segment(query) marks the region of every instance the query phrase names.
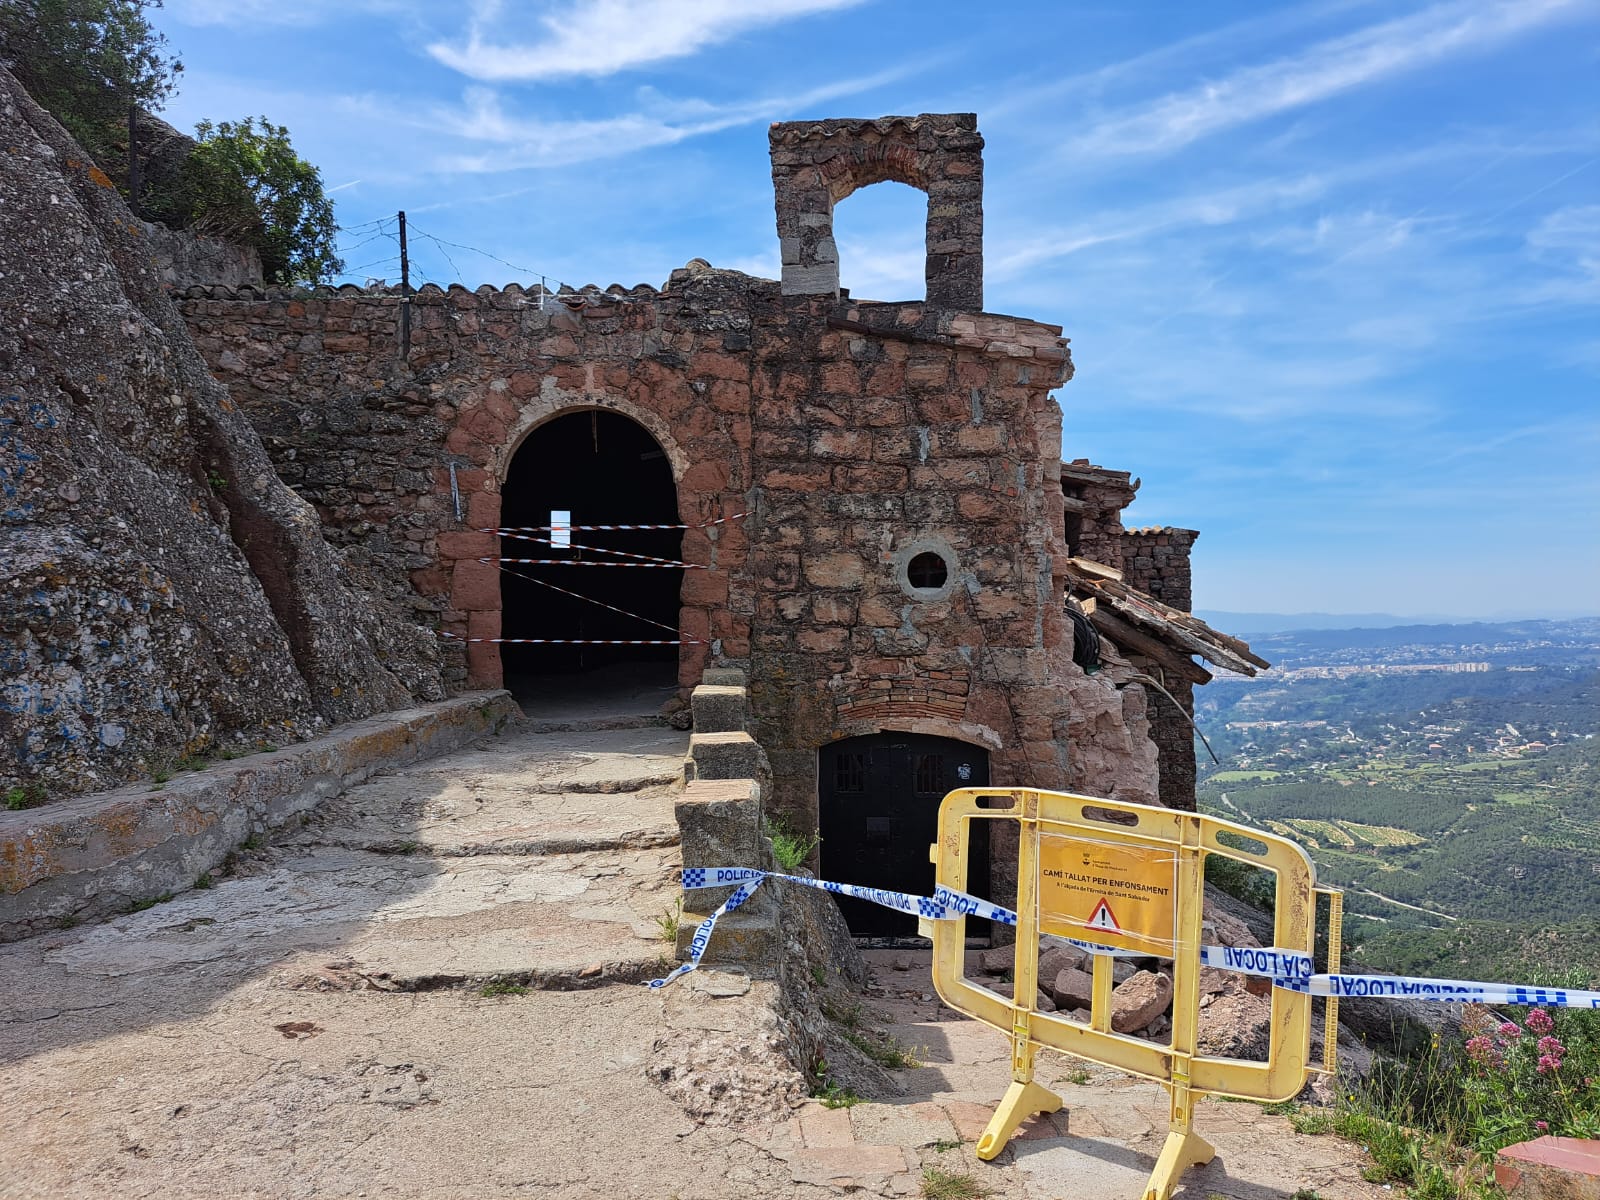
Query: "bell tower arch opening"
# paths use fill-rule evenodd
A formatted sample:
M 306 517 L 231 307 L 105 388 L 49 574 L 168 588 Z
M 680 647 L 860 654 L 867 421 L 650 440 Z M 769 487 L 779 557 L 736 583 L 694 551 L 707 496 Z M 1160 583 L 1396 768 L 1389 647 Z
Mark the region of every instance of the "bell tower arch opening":
M 679 620 L 682 536 L 672 461 L 649 431 L 627 416 L 595 407 L 562 413 L 532 429 L 510 459 L 501 491 L 501 548 L 502 650 L 506 686 L 521 699 L 631 687 L 675 688 L 680 649 Z

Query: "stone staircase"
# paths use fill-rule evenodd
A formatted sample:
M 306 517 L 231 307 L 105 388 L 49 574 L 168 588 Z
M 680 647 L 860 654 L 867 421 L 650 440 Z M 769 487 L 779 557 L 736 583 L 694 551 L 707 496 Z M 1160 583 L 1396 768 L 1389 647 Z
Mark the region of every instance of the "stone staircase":
M 970 1147 L 1007 1081 L 1005 1037 L 942 1008 L 931 994 L 926 963 L 883 959 L 870 988 L 818 969 L 849 955 L 829 949 L 804 911 L 821 893 L 768 887 L 718 933 L 716 960 L 749 968 L 693 972 L 662 991 L 637 985 L 671 966 L 680 861 L 758 865 L 761 752 L 743 731 L 736 680 L 696 691 L 696 735 L 609 715 L 520 726 L 456 752 L 379 775 L 323 804 L 270 844 L 246 843 L 226 871 L 175 898 L 118 917 L 0 946 L 0 1098 L 8 1133 L 0 1142 L 0 1195 L 7 1197 L 390 1197 L 423 1198 L 558 1196 L 565 1200 L 729 1200 L 917 1195 L 930 1168 L 966 1174 L 998 1198 L 1137 1197 L 1165 1106 L 1155 1087 L 1096 1071 L 1097 1087 L 1067 1085 L 1071 1064 L 1046 1058 L 1042 1077 L 1071 1090 L 1072 1114 L 1032 1122 L 994 1164 L 977 1164 Z M 1306 1183 L 1331 1196 L 1381 1196 L 1358 1180 L 1353 1154 L 1330 1143 L 1290 1146 L 1281 1158 L 1258 1151 L 1287 1126 L 1250 1106 L 1216 1105 L 1207 1128 L 1237 1135 L 1186 1195 L 1268 1200 Z M 811 1100 L 788 1055 L 841 1018 L 826 1053 L 837 1073 L 859 1022 L 890 1029 L 923 1065 L 876 1075 L 875 1102 L 832 1111 Z M 800 980 L 766 978 L 778 959 Z M 716 904 L 716 895 L 694 894 L 694 911 Z

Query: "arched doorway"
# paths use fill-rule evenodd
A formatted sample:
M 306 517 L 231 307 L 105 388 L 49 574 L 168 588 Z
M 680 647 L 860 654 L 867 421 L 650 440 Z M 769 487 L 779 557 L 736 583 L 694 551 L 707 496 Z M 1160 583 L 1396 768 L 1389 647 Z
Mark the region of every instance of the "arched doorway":
M 824 879 L 928 896 L 934 888 L 934 870 L 928 850 L 936 839 L 938 806 L 949 790 L 989 785 L 988 750 L 956 739 L 891 731 L 843 739 L 819 748 L 819 822 L 821 875 Z M 840 908 L 852 933 L 858 936 L 908 936 L 916 934 L 916 919 L 867 902 L 838 897 Z M 986 824 L 976 821 L 969 864 L 968 890 L 986 897 L 989 884 L 989 860 Z M 977 936 L 982 931 L 969 920 L 968 934 Z
M 529 530 L 527 536 L 501 535 L 503 638 L 542 640 L 543 644 L 502 644 L 506 685 L 519 696 L 549 692 L 554 681 L 562 692 L 603 683 L 675 686 L 680 646 L 677 635 L 682 568 L 658 564 L 680 562 L 682 535 L 679 529 L 593 528 L 597 526 L 676 526 L 680 520 L 672 464 L 651 434 L 634 420 L 606 409 L 566 412 L 533 429 L 512 457 L 502 488 L 501 524 L 504 530 Z

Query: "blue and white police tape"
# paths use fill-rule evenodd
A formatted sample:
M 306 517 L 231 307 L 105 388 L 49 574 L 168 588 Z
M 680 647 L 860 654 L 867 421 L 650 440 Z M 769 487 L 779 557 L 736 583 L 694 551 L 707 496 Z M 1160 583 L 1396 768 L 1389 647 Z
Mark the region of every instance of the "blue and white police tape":
M 1200 951 L 1200 964 L 1270 979 L 1274 986 L 1315 996 L 1342 998 L 1390 997 L 1447 1002 L 1495 1005 L 1600 1008 L 1600 992 L 1554 987 L 1436 979 L 1418 977 L 1315 973 L 1311 956 L 1302 952 L 1279 949 L 1205 946 Z
M 1298 979 L 1273 979 L 1273 985 L 1317 996 L 1344 998 L 1384 997 L 1491 1005 L 1588 1008 L 1600 1009 L 1600 992 L 1561 988 L 1410 977 L 1339 974 L 1320 974 Z
M 1345 998 L 1388 997 L 1461 1003 L 1600 1009 L 1600 991 L 1413 977 L 1315 973 L 1311 954 L 1279 948 L 1201 946 L 1199 965 L 1270 979 L 1273 986 L 1315 996 Z M 941 884 L 930 897 L 740 867 L 684 868 L 682 885 L 685 890 L 737 885 L 732 895 L 700 924 L 690 945 L 688 960 L 663 978 L 648 981 L 648 987 L 660 988 L 698 967 L 719 917 L 742 906 L 767 878 L 778 879 L 831 893 L 860 899 L 930 920 L 949 920 L 970 916 L 1017 925 L 1016 912 Z M 1152 957 L 1147 952 L 1123 950 L 1090 941 L 1051 935 L 1053 939 L 1098 955 Z
M 682 885 L 685 890 L 723 886 L 738 885 L 734 893 L 700 924 L 690 944 L 687 961 L 662 978 L 647 981 L 647 987 L 660 988 L 698 967 L 719 917 L 740 907 L 767 878 L 777 879 L 828 892 L 864 900 L 911 915 L 934 920 L 948 920 L 971 915 L 1015 926 L 1018 917 L 1014 911 L 960 891 L 941 886 L 936 889 L 933 897 L 920 897 L 900 892 L 739 867 L 684 868 Z

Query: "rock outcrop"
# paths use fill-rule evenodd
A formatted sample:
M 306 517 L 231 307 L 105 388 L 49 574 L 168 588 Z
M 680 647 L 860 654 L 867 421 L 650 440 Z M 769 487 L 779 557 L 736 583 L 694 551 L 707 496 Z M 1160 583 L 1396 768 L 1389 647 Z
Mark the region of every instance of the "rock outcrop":
M 160 765 L 232 740 L 252 744 L 307 735 L 330 724 L 442 695 L 432 635 L 349 587 L 339 554 L 324 541 L 316 513 L 279 480 L 255 431 L 210 375 L 162 286 L 142 229 L 109 180 L 7 72 L 0 71 L 0 461 L 0 790 L 19 787 L 63 794 L 111 786 Z

